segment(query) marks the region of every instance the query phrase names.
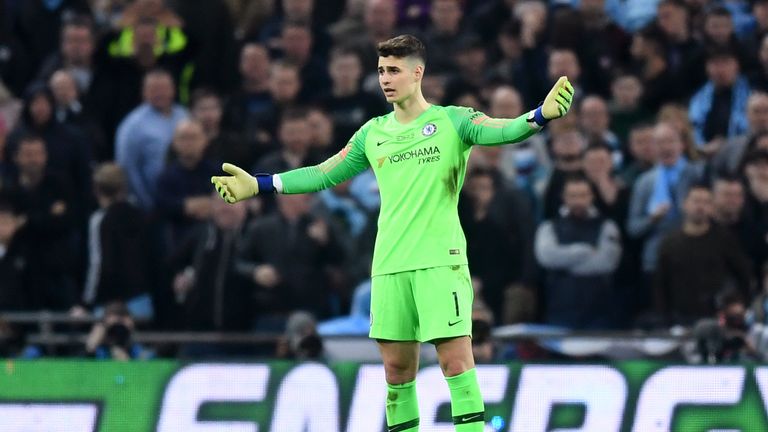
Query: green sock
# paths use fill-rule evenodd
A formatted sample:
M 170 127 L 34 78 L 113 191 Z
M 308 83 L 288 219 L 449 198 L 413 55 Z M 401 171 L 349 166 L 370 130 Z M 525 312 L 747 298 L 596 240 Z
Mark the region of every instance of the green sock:
M 419 414 L 415 383 L 415 380 L 410 382 L 402 384 L 387 384 L 388 390 L 386 402 L 386 416 L 388 428 L 388 432 L 417 432 L 419 424 Z
M 451 377 L 446 377 L 450 392 L 453 421 L 456 428 L 456 432 L 481 432 L 484 430 L 485 420 L 484 403 L 480 392 L 475 367 L 458 375 Z

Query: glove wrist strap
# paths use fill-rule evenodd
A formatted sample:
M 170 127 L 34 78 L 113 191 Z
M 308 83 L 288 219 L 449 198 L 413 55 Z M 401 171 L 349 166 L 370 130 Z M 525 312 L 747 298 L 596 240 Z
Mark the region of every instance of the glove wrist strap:
M 258 190 L 259 194 L 271 193 L 275 193 L 276 190 L 274 184 L 273 179 L 273 175 L 269 174 L 256 174 L 255 176 L 258 186 Z
M 546 125 L 549 121 L 549 120 L 544 117 L 542 110 L 542 106 L 540 105 L 534 112 L 533 119 L 536 124 L 542 127 Z

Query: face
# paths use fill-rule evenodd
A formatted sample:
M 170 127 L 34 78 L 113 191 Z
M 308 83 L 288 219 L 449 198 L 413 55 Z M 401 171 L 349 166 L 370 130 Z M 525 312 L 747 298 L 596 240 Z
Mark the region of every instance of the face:
M 675 5 L 665 4 L 658 7 L 657 20 L 659 26 L 664 33 L 671 35 L 679 34 L 682 29 L 686 29 L 688 24 L 687 23 L 688 17 L 685 9 Z
M 768 28 L 768 3 L 756 3 L 753 7 L 753 15 L 760 29 L 764 29 Z
M 583 181 L 579 181 L 577 182 L 567 182 L 563 192 L 563 200 L 564 204 L 572 215 L 576 217 L 585 217 L 588 213 L 589 208 L 592 206 L 593 198 L 592 190 L 587 182 Z
M 758 54 L 758 56 L 760 63 L 764 69 L 768 70 L 768 34 L 763 37 Z
M 137 6 L 144 14 L 149 15 L 153 15 L 157 14 L 161 12 L 163 8 L 163 0 L 136 0 Z
M 289 151 L 297 153 L 303 153 L 308 149 L 312 135 L 310 130 L 308 121 L 305 119 L 287 119 L 282 121 L 278 132 L 282 147 Z
M 756 132 L 768 130 L 768 94 L 760 93 L 753 93 L 748 100 L 747 111 L 747 116 L 751 131 Z
M 155 45 L 157 36 L 156 26 L 151 24 L 142 23 L 142 24 L 136 26 L 134 30 L 134 46 L 136 51 L 144 51 L 153 49 Z
M 29 110 L 32 120 L 35 125 L 45 125 L 50 121 L 52 113 L 52 108 L 49 98 L 42 94 L 35 95 L 30 103 Z
M 611 153 L 604 149 L 595 149 L 585 152 L 583 159 L 583 168 L 586 174 L 589 176 L 601 177 L 612 172 L 613 168 Z
M 370 0 L 367 4 L 364 18 L 366 26 L 372 34 L 382 34 L 387 35 L 392 33 L 395 27 L 397 20 L 397 6 L 394 0 Z
M 550 55 L 548 65 L 548 75 L 550 80 L 554 81 L 563 75 L 568 76 L 571 82 L 577 82 L 580 76 L 580 68 L 577 57 L 573 51 L 567 50 L 555 50 Z
M 586 13 L 591 14 L 598 14 L 602 13 L 605 9 L 605 0 L 581 0 L 580 7 L 579 5 L 580 10 Z
M 15 157 L 15 161 L 21 173 L 35 177 L 40 177 L 44 172 L 47 161 L 47 151 L 43 142 L 38 140 L 31 140 L 22 142 Z
M 584 140 L 580 133 L 576 131 L 568 131 L 557 135 L 554 139 L 553 144 L 553 153 L 556 158 L 571 158 L 580 159 L 585 145 Z
M 17 231 L 21 224 L 21 219 L 17 216 L 12 213 L 4 211 L 0 211 L 0 244 L 7 245 L 9 244 L 16 231 Z
M 697 188 L 690 191 L 684 202 L 683 207 L 687 221 L 696 224 L 705 223 L 711 217 L 713 209 L 712 204 L 712 194 L 708 189 Z
M 145 78 L 143 90 L 144 101 L 157 110 L 165 112 L 171 109 L 175 95 L 175 90 L 173 81 L 169 75 L 165 74 L 151 74 Z
M 603 98 L 591 96 L 584 99 L 581 105 L 580 114 L 580 122 L 583 129 L 590 133 L 601 134 L 608 129 L 609 123 L 609 116 L 607 106 Z
M 57 104 L 64 105 L 68 105 L 77 100 L 78 94 L 76 83 L 72 75 L 64 71 L 57 71 L 50 77 L 49 86 L 52 91 Z
M 311 52 L 312 36 L 308 28 L 304 27 L 295 27 L 289 26 L 284 28 L 281 40 L 283 51 L 287 59 L 301 63 L 303 63 L 309 59 Z
M 173 143 L 173 147 L 181 163 L 185 165 L 192 165 L 196 164 L 202 159 L 207 143 L 207 139 L 201 125 L 198 122 L 184 121 L 177 126 L 174 136 Z
M 633 107 L 637 105 L 642 93 L 642 85 L 639 79 L 633 76 L 623 76 L 614 81 L 611 90 L 613 99 L 618 106 L 623 107 Z
M 233 229 L 242 225 L 246 217 L 247 211 L 247 205 L 245 201 L 241 201 L 233 204 L 228 204 L 218 196 L 215 192 L 212 196 L 212 217 L 216 226 L 222 229 Z
M 736 181 L 727 181 L 721 180 L 715 182 L 713 194 L 713 200 L 714 206 L 718 211 L 732 215 L 738 215 L 741 211 L 744 205 L 745 199 L 744 192 L 742 184 Z
M 494 194 L 494 187 L 492 178 L 485 174 L 480 174 L 471 177 L 467 183 L 467 193 L 477 207 L 484 207 L 488 205 L 492 199 Z
M 300 20 L 310 18 L 312 14 L 314 6 L 314 0 L 283 0 L 282 3 L 283 9 L 286 16 L 292 19 L 298 19 Z
M 494 91 L 491 98 L 490 109 L 491 116 L 498 118 L 515 118 L 522 114 L 523 108 L 521 96 L 517 91 L 509 87 L 500 87 Z
M 750 183 L 757 181 L 764 183 L 768 182 L 768 161 L 760 160 L 751 163 L 747 165 L 745 169 L 747 178 L 749 179 Z
M 214 96 L 210 96 L 200 99 L 192 108 L 192 114 L 194 118 L 202 124 L 204 129 L 208 131 L 213 130 L 218 130 L 222 116 L 222 108 L 220 99 Z
M 280 66 L 273 68 L 270 80 L 270 91 L 274 99 L 281 104 L 289 103 L 295 100 L 299 92 L 301 85 L 299 77 L 298 70 L 292 67 Z
M 431 5 L 430 14 L 431 19 L 434 26 L 438 31 L 445 32 L 453 32 L 457 30 L 462 17 L 462 10 L 458 0 L 434 0 Z
M 656 143 L 654 139 L 654 129 L 650 127 L 646 128 L 638 129 L 630 131 L 629 144 L 630 152 L 634 158 L 646 164 L 655 164 L 657 160 L 658 154 Z
M 309 213 L 311 204 L 310 195 L 304 194 L 277 194 L 277 202 L 279 211 L 286 217 L 290 219 L 297 218 Z
M 331 144 L 333 137 L 333 124 L 331 119 L 324 112 L 317 110 L 313 110 L 309 112 L 308 123 L 312 136 L 312 143 L 321 146 L 325 145 L 326 146 Z
M 267 51 L 262 45 L 252 44 L 247 44 L 242 50 L 240 58 L 240 73 L 244 79 L 249 81 L 262 82 L 266 81 L 269 77 L 270 67 L 270 60 Z
M 708 78 L 716 85 L 714 86 L 724 87 L 732 85 L 735 81 L 739 72 L 739 65 L 735 58 L 728 57 L 727 57 L 709 59 L 706 63 L 706 69 Z
M 706 35 L 717 43 L 720 44 L 725 44 L 729 42 L 733 33 L 733 24 L 731 18 L 727 16 L 712 15 L 706 18 L 704 30 Z
M 61 46 L 62 55 L 67 61 L 76 65 L 81 65 L 89 63 L 94 50 L 94 45 L 93 36 L 89 28 L 85 27 L 71 26 L 67 26 L 64 30 L 62 35 Z
M 341 54 L 333 57 L 330 63 L 329 70 L 330 75 L 335 85 L 347 89 L 356 89 L 360 81 L 362 74 L 362 67 L 359 58 L 353 54 Z
M 668 123 L 660 123 L 654 130 L 653 138 L 658 150 L 659 160 L 664 165 L 668 166 L 675 165 L 682 154 L 684 146 L 680 132 Z
M 419 87 L 421 78 L 423 76 L 424 66 L 414 59 L 390 57 L 379 57 L 378 65 L 379 83 L 382 90 L 388 103 L 401 103 L 416 93 Z

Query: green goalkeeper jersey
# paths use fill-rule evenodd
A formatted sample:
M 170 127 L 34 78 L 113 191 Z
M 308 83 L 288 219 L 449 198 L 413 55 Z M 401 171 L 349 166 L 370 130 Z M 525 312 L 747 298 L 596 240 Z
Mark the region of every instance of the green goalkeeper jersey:
M 380 191 L 381 203 L 372 269 L 372 276 L 433 267 L 466 264 L 466 243 L 457 212 L 458 197 L 463 184 L 467 163 L 472 145 L 496 145 L 521 141 L 538 131 L 522 116 L 515 119 L 494 119 L 470 108 L 432 105 L 414 120 L 406 124 L 398 122 L 393 113 L 371 119 L 356 132 L 346 146 L 337 154 L 319 165 L 293 170 L 278 175 L 283 193 L 306 193 L 332 187 L 371 167 L 375 174 Z

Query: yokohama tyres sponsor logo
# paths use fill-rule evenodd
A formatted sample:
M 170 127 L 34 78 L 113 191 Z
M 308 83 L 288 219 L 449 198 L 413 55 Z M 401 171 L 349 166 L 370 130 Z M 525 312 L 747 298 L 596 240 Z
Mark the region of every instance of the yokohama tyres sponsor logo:
M 440 149 L 436 146 L 429 146 L 403 152 L 384 157 L 378 159 L 378 167 L 381 168 L 387 160 L 391 165 L 410 160 L 417 160 L 419 165 L 426 163 L 435 162 L 439 160 L 440 156 Z

